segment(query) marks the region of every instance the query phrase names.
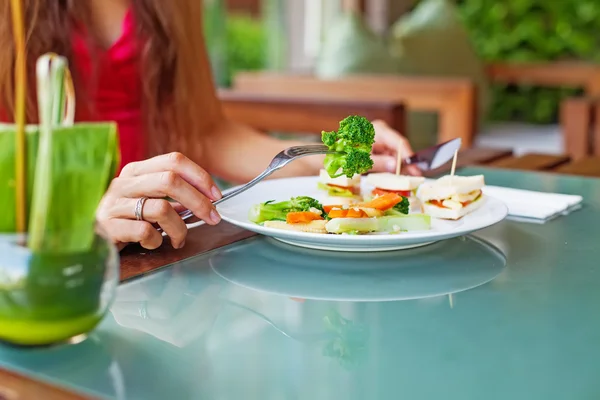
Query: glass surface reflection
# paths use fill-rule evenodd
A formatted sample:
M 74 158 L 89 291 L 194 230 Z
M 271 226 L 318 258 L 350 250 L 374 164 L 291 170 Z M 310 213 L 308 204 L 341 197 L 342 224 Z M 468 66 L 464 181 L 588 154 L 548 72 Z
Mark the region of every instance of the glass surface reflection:
M 420 248 L 391 252 L 354 254 L 303 249 L 281 243 L 271 239 L 250 240 L 243 244 L 215 254 L 208 261 L 215 272 L 225 280 L 241 286 L 260 291 L 307 299 L 347 301 L 389 301 L 415 299 L 447 295 L 476 287 L 492 280 L 501 273 L 506 265 L 506 258 L 502 252 L 485 241 L 472 237 L 464 237 L 441 242 Z

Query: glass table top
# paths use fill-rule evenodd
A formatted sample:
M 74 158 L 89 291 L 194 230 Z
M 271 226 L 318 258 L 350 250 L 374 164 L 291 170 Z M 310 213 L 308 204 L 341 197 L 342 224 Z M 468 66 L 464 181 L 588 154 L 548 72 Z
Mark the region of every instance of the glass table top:
M 600 224 L 600 180 L 484 170 L 489 184 L 584 195 L 583 209 L 542 225 L 507 221 L 472 235 L 410 250 L 371 254 L 339 254 L 295 248 L 260 236 L 185 261 L 121 285 L 117 299 L 101 327 L 81 344 L 38 350 L 22 350 L 0 347 L 0 366 L 101 398 L 128 399 L 437 399 L 599 399 L 600 387 L 596 372 L 600 361 L 600 289 L 600 244 L 597 231 Z M 481 172 L 471 168 L 463 173 Z

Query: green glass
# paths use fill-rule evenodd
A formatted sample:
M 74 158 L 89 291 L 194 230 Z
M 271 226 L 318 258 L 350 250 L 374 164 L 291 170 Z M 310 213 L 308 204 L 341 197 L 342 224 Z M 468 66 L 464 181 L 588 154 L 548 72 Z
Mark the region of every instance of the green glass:
M 600 180 L 543 174 L 483 169 L 465 169 L 464 174 L 484 173 L 489 184 L 534 190 L 583 195 L 583 209 L 544 224 L 505 221 L 469 236 L 449 240 L 421 248 L 386 253 L 346 255 L 295 248 L 258 236 L 184 261 L 122 284 L 109 314 L 84 343 L 31 351 L 0 346 L 0 366 L 100 398 L 115 399 L 400 399 L 594 399 L 600 391 L 600 384 L 595 373 L 600 357 L 600 321 L 596 313 L 600 298 L 600 272 L 598 234 L 600 223 Z
M 72 340 L 93 330 L 105 315 L 114 297 L 118 283 L 118 255 L 114 246 L 101 235 L 94 233 L 91 245 L 85 250 L 70 252 L 51 250 L 34 251 L 22 245 L 26 240 L 26 236 L 0 235 L 0 340 L 14 345 L 25 346 L 45 346 Z

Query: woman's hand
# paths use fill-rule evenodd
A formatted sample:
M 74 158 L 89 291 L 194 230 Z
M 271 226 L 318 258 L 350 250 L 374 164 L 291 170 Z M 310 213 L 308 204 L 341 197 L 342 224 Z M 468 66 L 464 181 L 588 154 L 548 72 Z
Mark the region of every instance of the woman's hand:
M 373 170 L 379 172 L 395 172 L 397 161 L 397 152 L 400 151 L 403 158 L 408 157 L 414 154 L 409 142 L 405 137 L 381 120 L 377 120 L 372 122 L 375 129 L 375 143 L 373 147 L 372 156 L 374 163 Z M 418 167 L 412 165 L 402 166 L 403 171 L 408 174 L 420 176 L 421 172 Z
M 195 216 L 211 225 L 219 224 L 221 218 L 212 203 L 223 196 L 207 172 L 180 153 L 171 153 L 142 161 L 129 164 L 124 167 L 119 177 L 113 180 L 98 209 L 97 218 L 100 225 L 112 240 L 118 245 L 122 246 L 129 243 L 139 242 L 145 249 L 156 249 L 162 244 L 163 236 L 155 227 L 159 226 L 168 235 L 174 248 L 180 248 L 184 246 L 188 229 L 178 213 L 178 209 L 186 208 L 192 211 Z M 141 220 L 136 219 L 136 207 L 141 198 L 146 198 L 141 211 Z M 176 203 L 169 202 L 166 197 L 173 199 Z

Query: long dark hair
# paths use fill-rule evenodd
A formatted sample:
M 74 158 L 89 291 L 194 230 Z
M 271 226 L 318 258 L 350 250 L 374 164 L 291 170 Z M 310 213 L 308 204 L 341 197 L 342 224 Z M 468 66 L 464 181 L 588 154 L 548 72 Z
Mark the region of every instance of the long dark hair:
M 149 156 L 175 150 L 188 149 L 198 143 L 197 135 L 210 128 L 207 124 L 214 122 L 221 114 L 220 105 L 214 94 L 214 88 L 203 36 L 202 11 L 202 0 L 132 0 L 132 9 L 140 39 L 141 73 L 144 91 L 143 105 Z M 73 60 L 72 35 L 75 21 L 87 25 L 91 19 L 86 0 L 22 0 L 27 34 L 27 48 L 29 91 L 27 113 L 27 122 L 36 123 L 37 117 L 34 84 L 35 62 L 40 55 L 51 51 Z M 11 117 L 14 109 L 14 76 L 15 54 L 10 16 L 10 0 L 0 0 L 0 106 Z M 88 82 L 83 83 L 71 62 L 71 67 L 78 100 L 78 110 L 85 109 L 88 104 L 85 100 Z

